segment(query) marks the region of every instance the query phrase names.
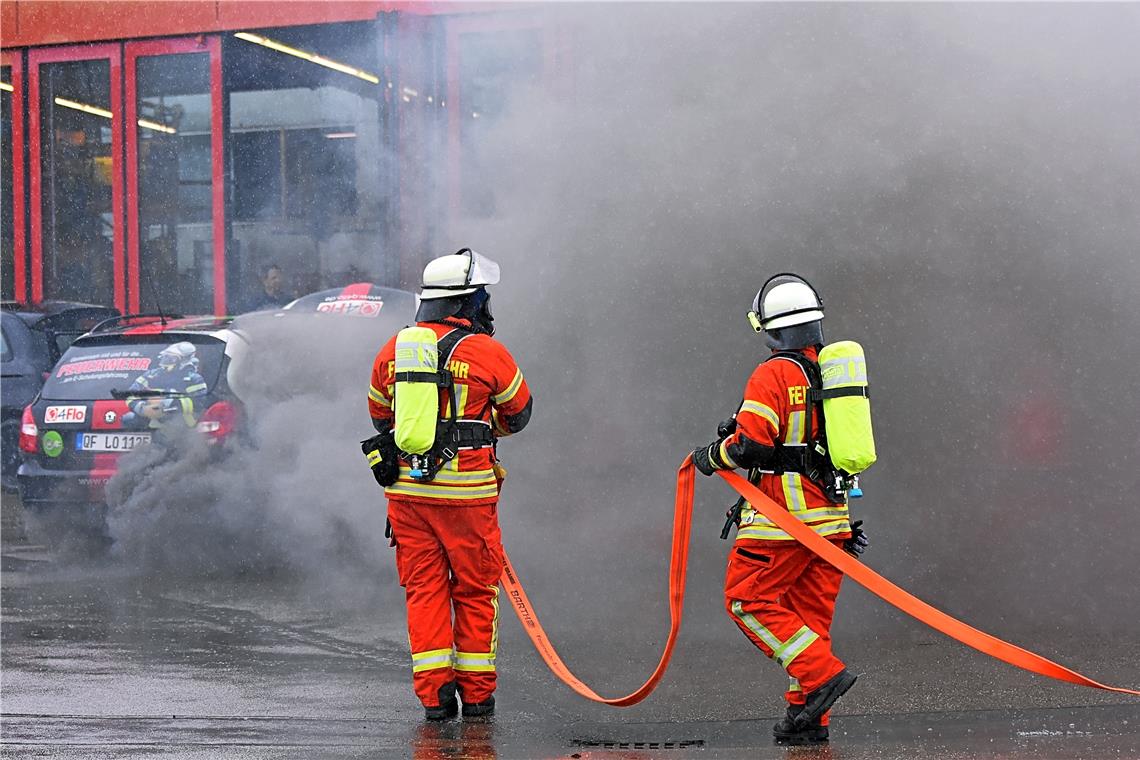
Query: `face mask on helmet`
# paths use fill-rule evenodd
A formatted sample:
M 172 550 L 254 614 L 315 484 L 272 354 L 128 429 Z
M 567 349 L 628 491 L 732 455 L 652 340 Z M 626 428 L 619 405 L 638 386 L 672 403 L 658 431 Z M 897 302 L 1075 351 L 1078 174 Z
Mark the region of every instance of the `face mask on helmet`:
M 765 331 L 765 342 L 768 347 L 774 350 L 795 350 L 823 344 L 824 339 L 821 321 L 816 321 L 773 330 Z
M 458 315 L 470 320 L 475 329 L 488 335 L 494 335 L 493 315 L 490 304 L 490 295 L 485 288 L 481 288 L 469 296 L 464 307 Z

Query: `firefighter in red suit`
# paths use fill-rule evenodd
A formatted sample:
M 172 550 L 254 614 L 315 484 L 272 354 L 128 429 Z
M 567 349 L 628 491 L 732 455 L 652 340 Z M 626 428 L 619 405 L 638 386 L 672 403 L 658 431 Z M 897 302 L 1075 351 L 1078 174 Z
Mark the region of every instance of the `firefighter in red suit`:
M 500 602 L 498 584 L 504 561 L 496 509 L 503 470 L 497 464 L 494 445 L 497 438 L 521 431 L 530 419 L 532 397 L 520 369 L 506 348 L 493 337 L 493 321 L 486 286 L 499 282 L 498 264 L 466 248 L 456 254 L 433 259 L 425 268 L 416 325 L 432 329 L 440 342 L 440 365 L 446 361 L 453 378 L 461 432 L 466 431 L 457 455 L 442 465 L 431 481 L 413 478 L 408 462 L 400 458 L 398 479 L 386 487 L 388 514 L 400 583 L 405 589 L 414 688 L 429 720 L 443 720 L 457 715 L 461 698 L 464 718 L 493 715 Z M 371 375 L 367 404 L 375 427 L 383 433 L 393 427 L 396 341 L 395 336 L 378 352 Z M 440 410 L 451 408 L 447 390 L 440 390 Z M 457 339 L 448 359 L 443 356 L 444 344 Z
M 856 554 L 868 544 L 858 524 L 849 523 L 846 495 L 829 496 L 825 481 L 811 479 L 806 473 L 816 473 L 809 444 L 821 435 L 819 405 L 807 416 L 809 371 L 823 345 L 823 305 L 816 290 L 796 275 L 776 275 L 756 295 L 749 318 L 755 330 L 764 333 L 773 354 L 758 365 L 747 382 L 742 402 L 734 418 L 720 425 L 718 440 L 693 452 L 694 465 L 706 476 L 719 469 L 745 468 L 760 490 L 821 536 Z M 788 671 L 787 715 L 773 727 L 777 743 L 800 744 L 827 741 L 830 705 L 852 686 L 856 678 L 833 653 L 829 633 L 843 573 L 816 556 L 746 503 L 741 506 L 735 545 L 729 555 L 725 583 L 725 603 L 729 616 L 756 647 Z M 810 418 L 812 430 L 804 430 Z

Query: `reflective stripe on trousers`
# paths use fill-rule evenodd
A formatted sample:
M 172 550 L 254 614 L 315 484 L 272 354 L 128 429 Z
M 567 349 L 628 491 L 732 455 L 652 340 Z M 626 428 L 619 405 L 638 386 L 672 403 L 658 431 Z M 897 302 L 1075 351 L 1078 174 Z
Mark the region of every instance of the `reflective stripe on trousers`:
M 459 672 L 496 672 L 495 664 L 497 645 L 500 609 L 498 600 L 499 586 L 487 586 L 493 595 L 491 601 L 494 611 L 491 627 L 490 651 L 485 653 L 456 652 L 454 669 Z
M 413 666 L 413 673 L 442 668 L 448 668 L 453 666 L 453 650 L 449 648 L 446 649 L 438 649 L 421 652 L 413 652 L 411 655 Z
M 732 612 L 751 631 L 773 651 L 770 657 L 783 667 L 787 668 L 789 664 L 811 644 L 818 639 L 819 635 L 806 626 L 802 627 L 786 641 L 782 641 L 758 621 L 752 614 L 743 612 L 741 602 L 737 601 L 732 604 Z

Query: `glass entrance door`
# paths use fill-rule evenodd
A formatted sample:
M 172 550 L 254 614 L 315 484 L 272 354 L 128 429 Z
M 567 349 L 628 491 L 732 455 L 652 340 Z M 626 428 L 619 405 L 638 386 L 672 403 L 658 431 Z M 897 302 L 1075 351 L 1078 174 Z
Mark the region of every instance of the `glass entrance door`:
M 125 50 L 127 146 L 128 304 L 132 311 L 193 314 L 226 313 L 224 242 L 223 147 L 220 46 L 218 37 L 126 43 Z
M 120 310 L 126 307 L 122 223 L 123 199 L 122 162 L 123 116 L 121 99 L 120 46 L 113 44 L 40 49 L 29 51 L 29 112 L 31 252 L 31 300 L 56 299 L 107 304 L 109 295 Z
M 0 274 L 0 296 L 5 300 L 25 301 L 26 296 L 26 282 L 24 168 L 23 80 L 20 54 L 0 50 Z

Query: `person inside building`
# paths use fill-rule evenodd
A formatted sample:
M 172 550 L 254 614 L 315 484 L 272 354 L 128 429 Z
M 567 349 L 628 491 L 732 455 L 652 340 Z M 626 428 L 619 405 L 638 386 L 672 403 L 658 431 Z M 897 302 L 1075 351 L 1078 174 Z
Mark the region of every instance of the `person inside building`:
M 390 539 L 394 543 L 399 581 L 405 589 L 413 684 L 429 722 L 457 716 L 461 698 L 463 717 L 489 716 L 494 713 L 499 612 L 498 585 L 504 561 L 496 509 L 504 471 L 496 461 L 496 440 L 522 430 L 529 421 L 533 402 L 526 380 L 508 350 L 495 338 L 488 286 L 499 282 L 499 265 L 467 248 L 431 261 L 425 266 L 416 327 L 428 328 L 427 343 L 412 344 L 407 336 L 426 334 L 408 327 L 386 342 L 374 361 L 368 395 L 369 412 L 392 467 L 385 475 L 383 463 L 373 467 L 377 480 L 386 487 Z M 426 355 L 430 358 L 424 368 L 447 368 L 452 389 L 429 386 L 431 417 L 428 454 L 411 455 L 397 447 L 405 420 L 415 417 L 411 397 L 403 392 L 430 373 L 409 371 L 407 362 Z
M 846 493 L 837 494 L 825 475 L 829 470 L 813 445 L 823 434 L 819 404 L 809 414 L 807 389 L 815 386 L 810 374 L 818 375 L 817 355 L 823 346 L 823 303 L 814 288 L 800 276 L 784 274 L 770 278 L 755 297 L 749 319 L 756 331 L 764 334 L 771 353 L 751 372 L 738 413 L 718 427 L 718 439 L 693 451 L 694 466 L 706 476 L 723 469 L 745 469 L 761 491 L 823 537 L 853 553 L 861 553 L 867 542 L 858 524 L 849 523 Z M 728 559 L 724 589 L 726 609 L 734 622 L 755 646 L 788 671 L 787 714 L 773 728 L 777 743 L 802 744 L 828 740 L 829 709 L 857 680 L 831 650 L 830 626 L 843 573 L 811 552 L 746 503 L 740 503 L 736 541 Z
M 275 263 L 267 263 L 259 269 L 260 288 L 249 298 L 246 308 L 242 311 L 248 312 L 281 308 L 294 299 L 286 292 L 284 275 L 280 266 Z

